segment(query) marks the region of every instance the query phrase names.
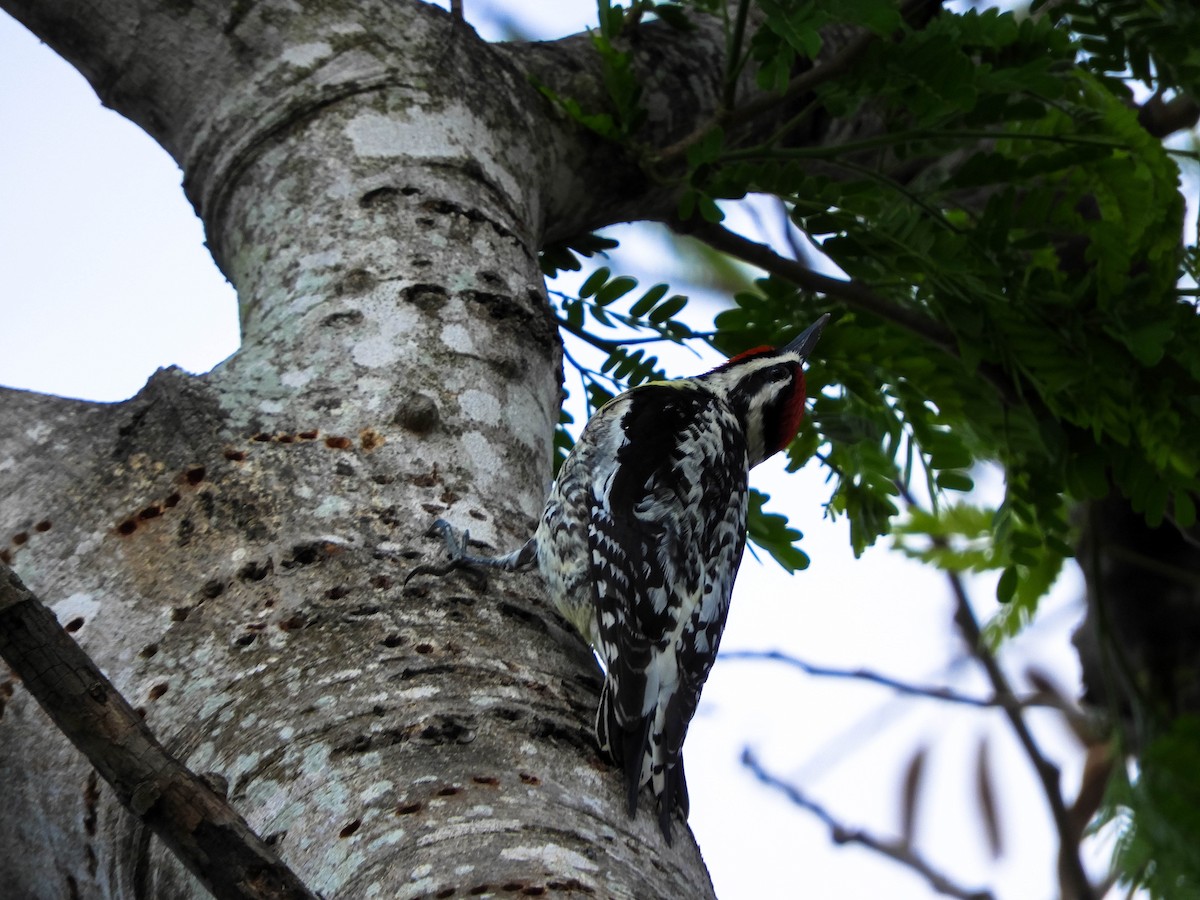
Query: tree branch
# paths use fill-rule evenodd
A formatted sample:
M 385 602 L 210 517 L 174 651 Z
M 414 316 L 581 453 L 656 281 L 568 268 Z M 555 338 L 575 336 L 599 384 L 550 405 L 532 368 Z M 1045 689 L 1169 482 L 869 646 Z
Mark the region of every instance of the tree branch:
M 734 651 L 722 651 L 720 658 L 724 660 L 752 660 L 780 662 L 798 669 L 812 676 L 859 680 L 890 688 L 902 694 L 922 697 L 981 708 L 1001 707 L 1014 704 L 1021 708 L 1040 706 L 1058 708 L 1058 704 L 1046 699 L 1041 693 L 1022 698 L 1014 696 L 986 698 L 978 698 L 961 694 L 944 687 L 929 687 L 909 684 L 879 673 L 862 669 L 853 670 L 830 668 L 814 665 L 780 651 Z
M 0 654 L 47 714 L 112 787 L 121 803 L 159 836 L 186 867 L 218 898 L 315 900 L 315 896 L 221 796 L 166 751 L 140 717 L 38 599 L 6 565 L 0 564 Z
M 685 157 L 689 149 L 702 141 L 716 130 L 742 125 L 811 91 L 821 84 L 839 77 L 847 71 L 877 39 L 877 35 L 865 31 L 853 40 L 843 49 L 828 60 L 794 77 L 781 93 L 763 95 L 739 107 L 721 110 L 711 119 L 675 143 L 663 149 L 654 160 L 654 165 L 661 170 Z
M 956 339 L 951 331 L 932 318 L 900 306 L 876 293 L 861 282 L 840 280 L 815 271 L 801 263 L 779 255 L 765 245 L 754 242 L 717 224 L 674 221 L 667 222 L 678 233 L 692 236 L 718 250 L 792 282 L 801 288 L 839 299 L 849 308 L 874 315 L 905 330 L 957 359 L 961 358 Z M 1040 400 L 1031 395 L 1021 396 L 1001 368 L 993 364 L 979 363 L 977 373 L 995 388 L 1005 403 L 1012 406 L 1022 403 L 1040 406 Z
M 1152 136 L 1162 138 L 1181 130 L 1193 128 L 1200 119 L 1200 103 L 1188 95 L 1180 94 L 1168 101 L 1164 100 L 1161 92 L 1155 94 L 1138 109 L 1138 121 Z
M 1078 852 L 1080 835 L 1074 825 L 1061 791 L 1059 769 L 1044 756 L 1037 745 L 1017 703 L 1009 702 L 1001 705 L 1021 745 L 1035 770 L 1050 808 L 1060 839 L 1059 868 L 1062 897 L 1089 900 L 1096 896 L 1084 869 Z M 946 572 L 956 603 L 955 621 L 972 654 L 982 664 L 998 698 L 1013 697 L 1011 687 L 996 658 L 987 648 L 960 578 L 956 573 Z
M 837 53 L 792 78 L 782 92 L 761 94 L 745 104 L 735 107 L 731 103 L 732 97 L 727 88 L 723 105 L 712 118 L 675 143 L 663 148 L 653 160 L 653 165 L 661 171 L 686 156 L 688 150 L 718 129 L 737 127 L 784 106 L 793 100 L 812 92 L 820 85 L 839 77 L 851 70 L 869 48 L 879 39 L 879 35 L 865 30 L 852 39 Z M 941 5 L 939 0 L 911 0 L 901 6 L 901 15 L 910 22 L 923 22 Z M 732 67 L 738 62 L 730 58 L 727 64 Z
M 803 289 L 820 293 L 839 299 L 852 309 L 869 313 L 892 323 L 955 356 L 959 354 L 953 334 L 939 323 L 925 316 L 898 306 L 857 281 L 843 281 L 812 270 L 803 264 L 779 255 L 768 247 L 737 234 L 716 223 L 669 223 L 679 233 L 690 235 L 727 254 L 791 281 Z
M 1062 897 L 1077 900 L 1093 900 L 1097 895 L 1086 874 L 1079 854 L 1080 830 L 1076 827 L 1061 790 L 1059 769 L 1043 755 L 1023 717 L 1023 711 L 996 657 L 987 647 L 961 578 L 954 572 L 947 570 L 946 574 L 956 605 L 954 620 L 971 653 L 984 669 L 1003 710 L 1040 782 L 1060 838 L 1059 871 Z M 896 483 L 901 495 L 908 505 L 915 506 L 914 498 L 904 485 Z M 946 546 L 945 540 L 934 537 L 934 545 Z
M 833 841 L 838 844 L 857 843 L 909 868 L 924 877 L 933 889 L 942 894 L 966 900 L 992 900 L 993 895 L 987 890 L 972 891 L 954 883 L 946 876 L 936 870 L 917 853 L 910 844 L 900 841 L 886 841 L 860 829 L 848 828 L 836 820 L 824 807 L 805 795 L 797 788 L 766 771 L 751 750 L 747 748 L 743 751 L 742 762 L 760 782 L 781 792 L 793 803 L 813 813 L 829 827 Z

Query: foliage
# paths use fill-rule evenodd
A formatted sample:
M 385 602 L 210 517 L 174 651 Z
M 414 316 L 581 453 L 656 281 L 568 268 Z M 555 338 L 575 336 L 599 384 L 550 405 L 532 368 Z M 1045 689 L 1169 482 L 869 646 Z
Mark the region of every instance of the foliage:
M 1079 44 L 1084 52 L 1083 63 L 1095 73 L 1120 79 L 1128 75 L 1152 89 L 1175 89 L 1194 96 L 1200 95 L 1200 50 L 1194 38 L 1200 28 L 1200 8 L 1188 0 L 1157 0 L 1153 4 L 1140 0 L 1094 0 L 1088 3 L 1053 4 L 1040 0 L 1033 5 L 1034 12 L 1045 7 L 1060 25 L 1069 27 L 1078 37 Z
M 813 409 L 789 457 L 794 468 L 817 454 L 835 475 L 827 509 L 849 519 L 856 553 L 890 531 L 899 510 L 897 487 L 918 479 L 937 507 L 940 494 L 971 489 L 970 467 L 981 460 L 998 460 L 1006 470 L 1007 494 L 989 529 L 991 558 L 1003 567 L 998 596 L 1018 606 L 1004 621 L 1010 631 L 1028 618 L 1070 549 L 1066 502 L 1105 494 L 1111 480 L 1155 521 L 1172 508 L 1187 510 L 1200 466 L 1196 400 L 1186 388 L 1200 373 L 1192 348 L 1200 336 L 1194 309 L 1177 296 L 1183 211 L 1176 165 L 1160 143 L 1141 130 L 1120 83 L 1076 62 L 1085 50 L 1053 21 L 988 10 L 939 15 L 919 29 L 904 27 L 888 0 L 842 4 L 759 3 L 766 20 L 731 57 L 753 65 L 759 85 L 784 90 L 797 61 L 821 50 L 820 27 L 837 21 L 900 37 L 867 44 L 857 65 L 814 86 L 794 118 L 764 141 L 747 141 L 716 122 L 674 159 L 646 158 L 660 176 L 669 170 L 681 189 L 680 217 L 719 221 L 719 203 L 765 192 L 786 202 L 792 221 L 854 282 L 868 286 L 883 301 L 876 309 L 849 311 L 837 297 L 813 295 L 775 274 L 761 280 L 717 317 L 709 343 L 726 353 L 773 341 L 827 310 L 839 314 L 809 372 Z M 868 105 L 883 125 L 877 135 L 830 145 L 794 145 L 789 138 L 816 113 L 847 117 Z M 654 360 L 618 343 L 611 346 L 607 370 L 618 378 L 602 395 L 589 386 L 593 405 L 625 376 L 650 377 Z M 607 295 L 565 303 L 565 319 L 578 334 L 586 313 L 605 326 Z M 665 340 L 686 339 L 681 300 L 652 322 Z M 636 118 L 624 104 L 636 91 L 610 91 L 621 123 Z M 633 77 L 627 64 L 617 67 L 604 50 L 613 79 Z M 602 31 L 609 42 L 619 40 L 615 25 Z
M 1117 816 L 1121 828 L 1116 856 L 1124 869 L 1155 898 L 1188 898 L 1200 896 L 1200 858 L 1195 850 L 1200 844 L 1200 784 L 1195 776 L 1200 769 L 1200 717 L 1182 716 L 1142 753 L 1138 771 L 1132 778 L 1120 770 L 1111 785 L 1107 819 Z
M 905 23 L 894 0 L 753 0 L 760 18 L 746 15 L 752 2 L 664 4 L 637 0 L 627 9 L 602 1 L 595 43 L 605 69 L 609 109 L 583 111 L 575 101 L 547 94 L 582 125 L 624 146 L 652 178 L 678 189 L 680 227 L 714 234 L 729 204 L 754 194 L 777 198 L 796 229 L 841 273 L 820 292 L 781 264 L 739 292 L 703 331 L 683 296 L 659 284 L 639 294 L 635 280 L 599 267 L 575 294 L 558 294 L 561 327 L 606 356 L 594 370 L 573 360 L 591 411 L 624 387 L 665 375 L 645 348 L 657 341 L 703 343 L 725 354 L 784 339 L 825 311 L 835 314 L 808 372 L 810 412 L 787 458 L 793 470 L 814 460 L 831 472 L 828 514 L 847 517 L 856 554 L 889 533 L 902 552 L 950 572 L 995 570 L 1002 610 L 988 633 L 996 641 L 1028 622 L 1072 551 L 1069 505 L 1120 491 L 1151 524 L 1171 516 L 1182 528 L 1193 524 L 1200 483 L 1200 332 L 1194 289 L 1200 251 L 1184 244 L 1184 207 L 1174 155 L 1139 124 L 1127 78 L 1158 92 L 1200 95 L 1199 11 L 1184 0 L 1036 3 L 1028 16 L 986 8 L 941 13 L 918 25 Z M 678 29 L 703 14 L 723 15 L 727 38 L 726 105 L 709 124 L 670 148 L 645 146 L 639 77 L 631 63 L 630 33 L 655 15 Z M 1185 735 L 1166 736 L 1155 763 L 1124 797 L 1138 820 L 1121 857 L 1153 890 L 1165 890 L 1194 834 L 1153 856 L 1158 826 L 1145 810 L 1159 802 Z M 751 510 L 750 538 L 790 570 L 808 564 L 784 518 L 765 513 L 758 495 Z M 985 461 L 1003 468 L 1006 495 L 994 510 L 963 502 L 974 468 Z M 778 102 L 740 107 L 737 86 L 743 73 Z M 550 269 L 576 268 L 571 249 L 551 248 L 543 255 Z M 822 28 L 862 37 L 830 51 Z M 584 238 L 574 247 L 582 256 L 606 248 Z M 840 129 L 849 119 L 875 127 Z
M 786 516 L 766 512 L 763 507 L 770 497 L 762 492 L 752 489 L 749 498 L 749 523 L 748 536 L 750 541 L 766 550 L 785 571 L 792 572 L 807 568 L 810 561 L 808 555 L 794 545 L 803 536 L 798 530 L 789 527 Z

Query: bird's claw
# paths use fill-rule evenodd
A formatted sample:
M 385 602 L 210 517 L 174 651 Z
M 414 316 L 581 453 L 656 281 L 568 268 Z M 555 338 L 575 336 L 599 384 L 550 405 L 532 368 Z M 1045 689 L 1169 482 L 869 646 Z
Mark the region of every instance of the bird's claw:
M 448 553 L 452 559 L 460 559 L 465 557 L 469 539 L 469 531 L 463 530 L 461 542 L 456 540 L 453 526 L 445 519 L 437 518 L 430 526 L 425 533 L 428 537 L 440 536 L 445 544 Z
M 453 526 L 446 520 L 437 518 L 424 533 L 429 537 L 441 536 L 450 559 L 443 565 L 422 564 L 414 568 L 405 576 L 403 584 L 407 585 L 417 575 L 431 575 L 442 577 L 466 564 L 469 531 L 463 530 L 461 542 L 456 540 Z

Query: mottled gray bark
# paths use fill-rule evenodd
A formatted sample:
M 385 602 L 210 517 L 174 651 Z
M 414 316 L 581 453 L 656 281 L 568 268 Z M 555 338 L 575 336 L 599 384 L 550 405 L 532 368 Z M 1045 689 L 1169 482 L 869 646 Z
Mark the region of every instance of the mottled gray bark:
M 664 216 L 673 200 L 606 145 L 570 126 L 530 84 L 527 71 L 586 103 L 602 103 L 596 55 L 582 38 L 541 46 L 490 47 L 440 9 L 411 2 L 197 4 L 5 0 L 4 6 L 82 71 L 104 101 L 143 127 L 178 160 L 216 260 L 240 294 L 243 347 L 207 376 L 161 370 L 135 399 L 110 406 L 0 390 L 0 551 L 187 766 L 228 780 L 230 801 L 312 889 L 330 897 L 483 895 L 519 890 L 694 898 L 712 894 L 696 845 L 685 837 L 667 849 L 646 810 L 633 822 L 623 814 L 619 776 L 598 759 L 591 732 L 599 678 L 591 654 L 545 603 L 537 576 L 402 583 L 413 562 L 438 552 L 423 530 L 434 516 L 445 516 L 497 549 L 513 548 L 531 531 L 548 485 L 551 438 L 559 407 L 559 344 L 535 258 L 542 241 L 622 218 Z M 0 884 L 19 897 L 193 897 L 202 889 L 116 800 L 16 681 L 0 688 Z M 685 35 L 662 30 L 644 48 L 655 64 L 647 139 L 665 146 L 711 113 L 723 40 L 716 25 Z
M 277 856 L 269 843 L 253 832 L 226 800 L 228 785 L 221 775 L 199 775 L 187 769 L 157 741 L 141 717 L 72 638 L 47 607 L 23 585 L 10 568 L 0 562 L 0 655 L 21 683 L 73 745 L 86 756 L 126 809 L 136 815 L 215 896 L 227 900 L 313 900 L 317 898 Z M 75 620 L 67 624 L 74 630 L 82 625 Z

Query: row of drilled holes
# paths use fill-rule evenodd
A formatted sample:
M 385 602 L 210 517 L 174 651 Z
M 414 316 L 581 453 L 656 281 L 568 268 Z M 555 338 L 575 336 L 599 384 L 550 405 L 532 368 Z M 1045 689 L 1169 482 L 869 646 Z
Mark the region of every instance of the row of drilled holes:
M 115 529 L 118 535 L 125 537 L 132 535 L 138 528 L 139 524 L 162 516 L 167 509 L 173 508 L 181 502 L 182 496 L 178 491 L 174 491 L 162 500 L 151 503 L 138 512 L 129 516 L 118 524 Z M 203 482 L 207 474 L 207 468 L 202 465 L 193 465 L 184 470 L 177 481 L 185 486 L 195 488 Z
M 27 545 L 31 537 L 30 531 L 23 530 L 14 534 L 9 541 L 11 546 L 0 550 L 0 560 L 6 564 L 11 564 L 15 551 Z M 43 533 L 51 530 L 52 524 L 49 519 L 44 519 L 32 526 L 32 531 L 36 533 Z

